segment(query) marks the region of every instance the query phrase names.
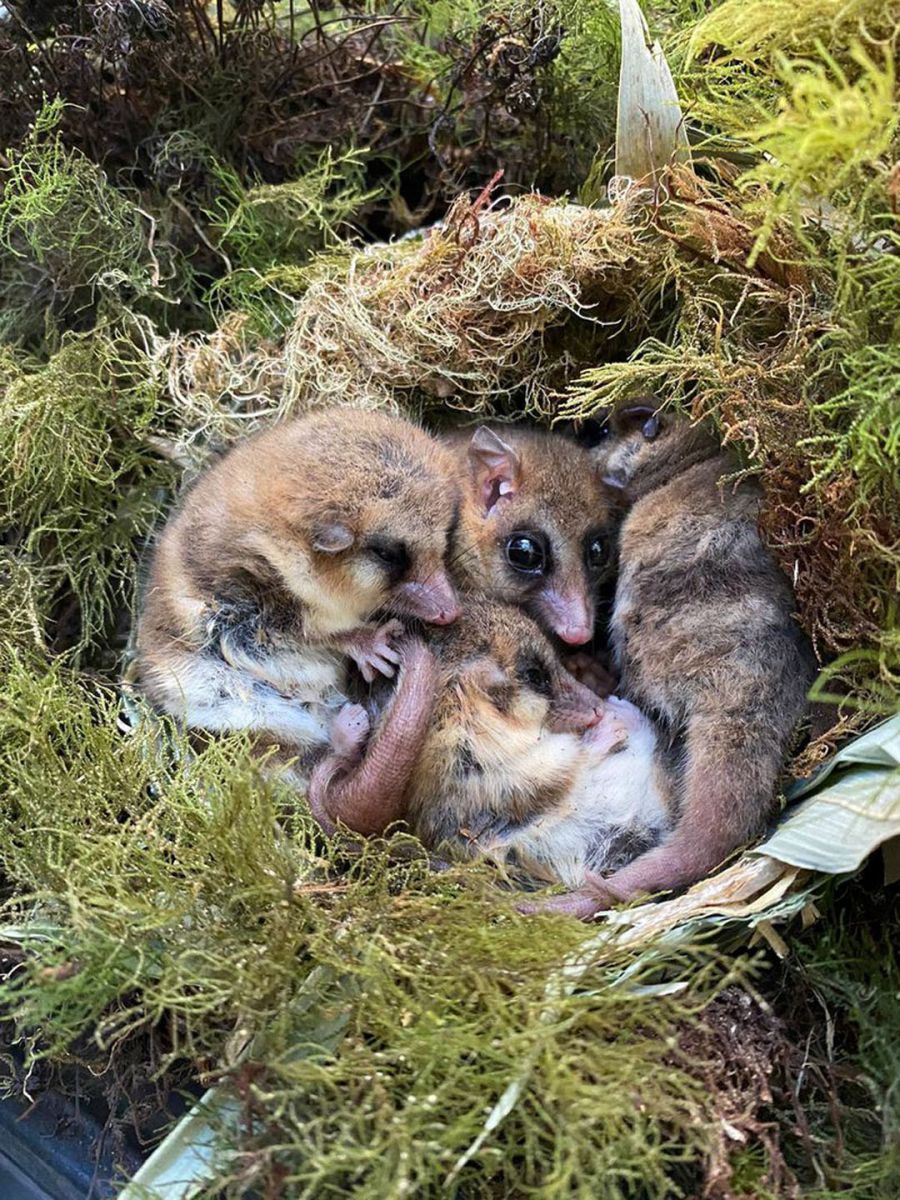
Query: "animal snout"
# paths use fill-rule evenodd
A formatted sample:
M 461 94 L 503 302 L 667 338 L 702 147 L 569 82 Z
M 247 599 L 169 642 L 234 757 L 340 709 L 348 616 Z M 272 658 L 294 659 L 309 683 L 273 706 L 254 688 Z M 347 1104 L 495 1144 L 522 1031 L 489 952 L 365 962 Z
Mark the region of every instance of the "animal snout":
M 441 570 L 425 581 L 411 580 L 402 584 L 397 588 L 393 607 L 400 613 L 417 618 L 428 623 L 442 626 L 451 624 L 458 619 L 461 611 L 458 598 L 454 588 L 446 574 Z
M 604 710 L 596 704 L 585 704 L 566 702 L 554 704 L 551 709 L 548 723 L 550 728 L 554 732 L 561 732 L 582 733 L 595 726 L 604 719 Z
M 586 623 L 575 622 L 560 625 L 557 629 L 559 637 L 569 645 L 580 646 L 590 641 L 593 633 L 592 626 Z
M 547 586 L 537 598 L 537 606 L 543 619 L 556 635 L 569 645 L 578 646 L 586 644 L 592 639 L 594 628 L 594 605 L 584 589 L 577 587 L 559 589 Z

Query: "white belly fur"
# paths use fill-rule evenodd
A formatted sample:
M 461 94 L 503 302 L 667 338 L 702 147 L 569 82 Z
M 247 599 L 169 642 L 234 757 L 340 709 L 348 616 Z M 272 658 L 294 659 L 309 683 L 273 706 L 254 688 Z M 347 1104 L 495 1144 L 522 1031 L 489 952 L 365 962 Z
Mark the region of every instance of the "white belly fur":
M 494 856 L 509 859 L 513 853 L 517 862 L 534 878 L 563 883 L 572 888 L 583 886 L 587 871 L 599 872 L 609 865 L 616 847 L 628 835 L 655 843 L 670 829 L 670 817 L 654 763 L 657 736 L 652 723 L 631 704 L 613 697 L 605 703 L 610 716 L 625 727 L 627 741 L 618 749 L 610 751 L 604 746 L 603 725 L 588 731 L 581 740 L 582 761 L 574 785 L 563 802 L 523 828 L 511 831 L 503 840 L 502 854 Z

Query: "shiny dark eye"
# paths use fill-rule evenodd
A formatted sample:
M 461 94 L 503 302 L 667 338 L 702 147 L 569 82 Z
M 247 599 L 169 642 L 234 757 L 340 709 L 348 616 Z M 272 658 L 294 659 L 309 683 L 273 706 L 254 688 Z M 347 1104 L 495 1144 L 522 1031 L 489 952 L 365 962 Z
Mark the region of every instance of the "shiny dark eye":
M 592 448 L 609 439 L 612 432 L 608 420 L 599 420 L 592 417 L 582 422 L 577 431 L 577 441 L 588 448 Z
M 518 659 L 516 673 L 518 680 L 524 685 L 541 695 L 548 696 L 552 689 L 552 683 L 550 671 L 546 664 L 538 656 L 524 655 Z
M 595 573 L 601 570 L 605 567 L 607 559 L 606 541 L 599 537 L 594 537 L 587 543 L 586 554 L 586 558 L 587 566 L 590 572 Z
M 406 546 L 402 541 L 385 537 L 373 537 L 367 544 L 368 551 L 375 560 L 388 569 L 391 574 L 397 576 L 401 575 L 408 569 L 410 562 L 410 557 Z
M 505 555 L 507 563 L 518 572 L 531 575 L 540 575 L 546 571 L 548 554 L 543 539 L 536 535 L 524 533 L 514 533 L 505 542 Z

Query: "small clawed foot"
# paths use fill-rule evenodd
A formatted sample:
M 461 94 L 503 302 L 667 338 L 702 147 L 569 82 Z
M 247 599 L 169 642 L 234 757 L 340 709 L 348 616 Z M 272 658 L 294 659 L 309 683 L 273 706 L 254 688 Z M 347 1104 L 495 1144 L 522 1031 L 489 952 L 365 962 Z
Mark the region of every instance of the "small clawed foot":
M 517 906 L 518 910 L 527 916 L 544 913 L 559 913 L 585 921 L 591 920 L 599 914 L 609 910 L 623 899 L 610 887 L 607 880 L 597 874 L 587 873 L 585 885 L 581 890 L 530 901 L 520 902 Z
M 526 915 L 536 915 L 548 913 L 557 913 L 573 917 L 585 921 L 590 920 L 603 909 L 587 892 L 573 892 L 517 904 L 518 911 Z
M 331 743 L 335 753 L 345 759 L 354 760 L 360 756 L 370 728 L 370 723 L 367 711 L 359 704 L 345 704 L 331 723 L 330 732 Z
M 367 683 L 372 683 L 379 674 L 389 678 L 393 676 L 401 659 L 400 653 L 392 643 L 403 634 L 403 625 L 397 620 L 391 620 L 376 628 L 362 630 L 352 636 L 345 644 L 346 651 L 353 660 Z

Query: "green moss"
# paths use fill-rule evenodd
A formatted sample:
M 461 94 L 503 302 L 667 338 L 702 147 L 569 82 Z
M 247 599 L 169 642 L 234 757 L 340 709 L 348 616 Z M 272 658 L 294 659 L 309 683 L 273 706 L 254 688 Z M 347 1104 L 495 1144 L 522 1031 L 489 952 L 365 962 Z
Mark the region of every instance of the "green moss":
M 812 128 L 805 130 L 798 105 L 821 131 L 821 104 L 833 105 L 849 83 L 850 89 L 860 69 L 859 48 L 878 62 L 889 47 L 898 21 L 898 5 L 874 0 L 799 0 L 798 4 L 778 0 L 729 0 L 710 6 L 693 20 L 677 20 L 665 43 L 673 62 L 681 98 L 686 102 L 690 122 L 710 135 L 727 135 L 718 147 L 733 150 L 749 145 L 759 123 L 775 118 L 781 109 L 780 131 L 794 147 L 817 138 Z M 829 136 L 839 139 L 847 119 L 865 122 L 864 113 L 851 114 L 852 97 L 845 97 L 846 106 L 834 114 L 838 123 Z M 793 101 L 785 101 L 785 90 L 803 85 Z M 788 128 L 792 108 L 795 114 L 793 133 Z M 810 69 L 817 80 L 803 77 Z
M 164 501 L 173 473 L 152 451 L 145 437 L 158 405 L 159 391 L 145 354 L 127 338 L 98 330 L 94 334 L 68 338 L 46 365 L 19 366 L 0 391 L 0 457 L 6 468 L 0 477 L 0 522 L 12 544 L 41 567 L 45 590 L 76 602 L 74 644 L 79 651 L 109 632 L 114 617 L 129 600 L 136 555 Z
M 221 189 L 215 206 L 208 214 L 220 251 L 234 268 L 213 286 L 213 300 L 224 309 L 237 307 L 253 315 L 256 326 L 263 332 L 282 332 L 299 292 L 296 287 L 285 290 L 285 277 L 294 269 L 306 265 L 314 253 L 336 245 L 348 231 L 350 221 L 378 192 L 364 190 L 364 151 L 349 150 L 337 156 L 328 149 L 304 167 L 299 165 L 297 177 L 286 183 L 245 188 L 236 174 L 219 163 L 214 166 Z
M 870 873 L 867 881 L 847 883 L 835 891 L 825 920 L 796 941 L 790 971 L 802 995 L 808 995 L 820 1014 L 820 1039 L 829 1043 L 829 1068 L 847 1079 L 849 1086 L 840 1115 L 843 1146 L 839 1159 L 826 1167 L 806 1193 L 813 1200 L 833 1200 L 846 1196 L 854 1200 L 892 1200 L 900 1186 L 900 1096 L 896 1085 L 900 1074 L 900 1011 L 897 1004 L 900 976 L 897 948 L 900 943 L 900 907 L 891 889 L 879 889 L 875 881 L 877 869 Z
M 763 248 L 779 217 L 788 213 L 797 223 L 832 201 L 844 205 L 837 221 L 853 221 L 865 200 L 868 182 L 879 173 L 884 181 L 891 167 L 891 149 L 896 139 L 900 117 L 895 94 L 896 84 L 893 57 L 889 50 L 876 59 L 856 42 L 850 49 L 848 70 L 822 48 L 818 60 L 778 60 L 779 77 L 785 93 L 772 117 L 762 108 L 746 136 L 760 155 L 760 162 L 741 177 L 745 186 L 763 183 L 771 193 L 750 260 Z
M 26 948 L 27 962 L 0 986 L 0 1002 L 25 1031 L 40 1030 L 42 1053 L 59 1056 L 83 1032 L 108 1054 L 129 1037 L 165 1021 L 171 1057 L 216 1058 L 243 1050 L 237 1072 L 266 1116 L 242 1132 L 242 1151 L 259 1186 L 287 1171 L 300 1195 L 340 1189 L 356 1195 L 433 1194 L 484 1125 L 485 1113 L 519 1072 L 527 1076 L 522 1100 L 459 1179 L 462 1190 L 483 1180 L 544 1195 L 620 1195 L 631 1178 L 642 1177 L 650 1195 L 664 1197 L 675 1164 L 702 1160 L 714 1115 L 700 1085 L 676 1050 L 677 1025 L 727 981 L 729 973 L 708 950 L 678 944 L 635 971 L 631 953 L 594 946 L 578 994 L 548 984 L 569 955 L 592 944 L 593 932 L 573 922 L 518 917 L 484 870 L 434 875 L 421 855 L 392 862 L 383 846 L 372 845 L 340 872 L 341 846 L 316 842 L 311 820 L 289 793 L 261 780 L 241 740 L 215 742 L 179 769 L 188 748 L 170 732 L 162 743 L 152 723 L 125 735 L 118 729 L 115 693 L 79 681 L 58 667 L 40 672 L 17 660 L 7 670 L 0 710 L 0 864 L 9 897 L 0 920 L 0 936 Z M 684 994 L 663 999 L 641 988 L 662 970 L 677 971 L 689 982 Z
M 159 284 L 159 265 L 149 245 L 150 219 L 110 184 L 102 170 L 81 153 L 66 148 L 58 131 L 64 105 L 56 100 L 43 108 L 22 148 L 9 150 L 0 173 L 0 270 L 4 303 L 0 319 L 0 340 L 33 339 L 55 320 L 82 321 L 106 298 L 148 294 Z

